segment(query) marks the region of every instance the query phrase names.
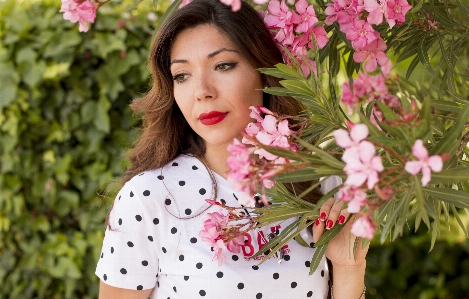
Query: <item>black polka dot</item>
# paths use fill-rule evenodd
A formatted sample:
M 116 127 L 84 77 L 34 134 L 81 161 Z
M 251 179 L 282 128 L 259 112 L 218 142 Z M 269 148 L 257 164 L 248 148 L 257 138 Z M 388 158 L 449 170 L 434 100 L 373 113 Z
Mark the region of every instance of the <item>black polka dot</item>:
M 321 271 L 321 276 L 324 277 L 325 273 L 324 274 L 324 270 Z
M 177 162 L 173 162 L 172 165 L 173 166 L 178 166 L 178 163 Z
M 104 281 L 108 280 L 107 279 L 107 275 L 105 273 L 103 276 Z
M 260 268 L 256 265 L 255 265 L 251 267 L 253 268 L 251 269 L 257 270 Z
M 194 170 L 197 170 L 198 168 L 198 167 L 194 165 L 195 166 L 192 166 L 193 171 Z
M 237 255 L 233 255 L 232 258 L 233 261 L 238 261 L 239 257 Z
M 273 277 L 276 281 L 279 277 L 279 274 L 278 273 L 275 273 L 274 272 Z
M 175 292 L 177 292 L 177 290 L 175 286 L 173 286 L 174 293 Z
M 171 229 L 171 233 L 174 234 L 178 233 L 177 232 L 177 228 L 175 227 L 174 227 Z
M 243 283 L 239 283 L 237 286 L 238 289 L 243 289 L 244 288 L 244 284 Z
M 226 201 L 224 199 L 220 199 L 221 203 L 226 204 Z
M 159 224 L 159 219 L 158 218 L 154 218 L 153 221 L 153 222 L 155 225 Z
M 214 247 L 211 247 L 211 251 L 213 252 L 214 251 Z
M 256 299 L 261 299 L 262 297 L 262 293 L 258 293 L 257 295 L 256 293 Z
M 125 268 L 121 268 L 120 271 L 120 273 L 125 274 L 127 273 L 127 270 Z
M 157 281 L 157 286 L 159 289 L 159 281 Z
M 130 197 L 133 197 L 134 195 L 132 191 L 130 193 Z
M 143 218 L 139 215 L 136 215 L 135 218 L 139 223 L 142 219 Z
M 180 261 L 184 261 L 184 255 L 180 255 L 179 258 Z
M 156 177 L 160 180 L 163 180 L 164 178 L 164 176 L 160 175 Z
M 306 261 L 305 264 L 305 266 L 309 268 L 311 264 L 310 265 L 310 261 Z
M 206 194 L 206 190 L 203 188 L 202 187 L 199 191 L 200 194 L 202 195 Z
M 197 243 L 197 238 L 193 237 L 190 239 L 190 242 L 194 244 Z
M 111 251 L 112 254 L 114 252 L 114 248 L 112 246 L 110 251 Z
M 145 260 L 141 262 L 143 266 L 147 266 L 148 265 L 148 261 Z
M 316 242 L 312 242 L 308 245 L 310 245 L 310 247 L 314 247 L 315 243 Z
M 291 288 L 296 288 L 297 284 L 296 282 L 292 282 L 291 284 Z
M 203 266 L 203 264 L 199 262 L 199 263 L 196 264 L 196 268 L 199 269 L 201 269 Z
M 218 278 L 222 278 L 224 274 L 222 274 L 224 273 L 220 271 L 216 273 L 216 275 Z
M 310 291 L 307 293 L 307 297 L 312 297 L 313 293 L 314 292 Z
M 120 225 L 122 225 L 122 220 L 123 219 L 119 218 L 118 223 Z
M 137 288 L 137 290 L 143 290 L 143 286 L 142 285 L 138 285 Z
M 103 253 L 101 253 L 101 258 L 103 258 Z
M 189 280 L 189 276 L 184 276 L 184 280 L 187 281 Z
M 185 181 L 179 181 L 179 185 L 182 186 L 186 185 L 185 184 Z
M 121 196 L 119 196 L 118 200 L 122 199 L 121 198 Z
M 153 237 L 152 236 L 148 236 L 148 240 L 152 242 L 153 242 Z
M 206 294 L 207 293 L 203 290 L 200 290 L 199 292 L 200 296 L 205 296 Z
M 149 196 L 150 195 L 150 191 L 149 190 L 145 190 L 143 193 L 144 196 Z
M 127 245 L 130 247 L 133 247 L 135 245 L 133 243 L 129 241 L 128 243 L 127 241 Z
M 186 209 L 185 212 L 186 215 L 190 215 L 192 213 L 191 209 Z
M 170 205 L 171 204 L 171 200 L 168 198 L 166 199 L 165 200 L 165 205 Z
M 164 248 L 166 247 L 162 247 L 163 254 L 164 253 L 166 253 L 168 251 Z
M 290 256 L 289 255 L 285 255 L 284 258 L 285 261 L 289 261 L 290 260 Z

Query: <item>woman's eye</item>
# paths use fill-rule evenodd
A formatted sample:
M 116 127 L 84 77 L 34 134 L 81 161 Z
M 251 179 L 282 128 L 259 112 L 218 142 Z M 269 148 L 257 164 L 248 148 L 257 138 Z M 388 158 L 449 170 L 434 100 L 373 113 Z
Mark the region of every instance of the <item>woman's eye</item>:
M 178 74 L 174 76 L 173 77 L 173 81 L 177 82 L 178 84 L 182 83 L 187 79 L 188 75 L 189 74 Z
M 234 68 L 237 64 L 236 62 L 233 62 L 229 63 L 221 63 L 217 65 L 216 65 L 215 69 L 217 70 L 226 71 Z

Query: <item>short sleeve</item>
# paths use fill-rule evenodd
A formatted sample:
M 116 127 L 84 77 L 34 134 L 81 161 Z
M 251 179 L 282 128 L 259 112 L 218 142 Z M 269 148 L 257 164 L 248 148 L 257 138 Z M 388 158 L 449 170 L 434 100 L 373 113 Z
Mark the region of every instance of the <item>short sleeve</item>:
M 157 282 L 158 270 L 158 259 L 157 252 L 154 240 L 154 231 L 152 231 L 152 220 L 150 213 L 142 200 L 138 186 L 134 186 L 128 181 L 116 196 L 109 218 L 109 226 L 106 230 L 101 253 L 97 266 L 95 274 L 105 283 L 112 286 L 126 289 L 141 290 L 154 288 Z
M 324 194 L 328 193 L 330 191 L 338 186 L 342 184 L 342 179 L 338 176 L 334 175 L 332 176 L 331 176 L 321 180 L 321 192 Z M 339 195 L 339 194 L 337 191 L 334 195 L 334 199 L 337 199 Z

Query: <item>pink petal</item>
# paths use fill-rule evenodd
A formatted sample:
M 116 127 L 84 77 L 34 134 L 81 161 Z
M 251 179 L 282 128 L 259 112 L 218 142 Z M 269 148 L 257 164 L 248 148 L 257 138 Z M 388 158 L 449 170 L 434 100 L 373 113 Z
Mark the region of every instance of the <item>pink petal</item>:
M 364 61 L 365 61 L 369 54 L 369 53 L 365 51 L 360 51 L 362 52 L 356 52 L 353 54 L 353 58 L 355 62 L 360 63 Z
M 345 184 L 355 187 L 359 187 L 367 180 L 367 176 L 365 173 L 359 172 L 357 173 L 355 173 L 348 176 L 345 182 Z
M 295 7 L 297 11 L 299 14 L 303 14 L 305 13 L 308 6 L 308 4 L 306 0 L 299 0 L 295 5 Z
M 360 156 L 360 160 L 364 163 L 366 164 L 371 162 L 372 159 L 375 155 L 376 151 L 375 146 L 371 143 L 367 141 L 362 141 L 358 146 L 358 152 Z
M 365 238 L 370 240 L 374 237 L 375 227 L 367 217 L 361 217 L 353 223 L 351 230 L 351 233 L 358 237 L 360 237 Z
M 426 148 L 424 147 L 423 142 L 423 141 L 419 139 L 418 138 L 412 147 L 412 154 L 420 160 L 426 160 L 428 157 L 428 152 Z
M 430 182 L 431 178 L 431 172 L 430 167 L 426 166 L 423 166 L 422 169 L 422 175 L 421 182 L 423 187 L 424 187 Z
M 274 15 L 278 16 L 281 12 L 280 7 L 280 2 L 276 0 L 271 0 L 269 3 L 268 8 L 269 12 L 270 12 Z
M 375 58 L 373 57 L 372 57 L 364 64 L 364 68 L 366 72 L 372 72 L 376 70 L 377 66 L 377 62 Z
M 443 166 L 443 162 L 441 156 L 437 155 L 433 155 L 435 156 L 430 156 L 427 161 L 427 165 L 431 168 L 431 170 L 435 172 L 439 172 L 441 171 Z
M 289 124 L 287 120 L 284 120 L 278 124 L 278 131 L 281 135 L 285 136 L 289 136 L 294 132 L 289 129 Z
M 262 125 L 263 127 L 268 133 L 275 134 L 277 133 L 277 118 L 272 115 L 266 115 L 263 121 L 262 120 Z
M 406 161 L 405 169 L 407 172 L 413 175 L 415 175 L 420 172 L 420 171 L 422 167 L 422 162 L 418 161 L 408 161 L 407 163 Z
M 359 142 L 363 140 L 369 135 L 369 131 L 367 126 L 364 124 L 357 124 L 353 126 L 350 133 L 351 139 L 355 142 Z
M 334 139 L 335 137 L 336 144 L 343 148 L 348 148 L 352 146 L 353 144 L 352 140 L 351 140 L 347 131 L 343 129 L 338 129 L 333 133 Z
M 257 140 L 261 143 L 265 145 L 271 145 L 274 140 L 275 140 L 275 136 L 274 136 L 270 134 L 265 131 L 260 131 L 256 136 Z

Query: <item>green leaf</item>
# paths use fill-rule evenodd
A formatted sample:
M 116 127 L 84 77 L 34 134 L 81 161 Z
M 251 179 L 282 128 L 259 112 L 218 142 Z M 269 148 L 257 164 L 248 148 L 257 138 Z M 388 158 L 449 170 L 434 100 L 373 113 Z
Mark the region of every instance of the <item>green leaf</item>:
M 441 100 L 431 100 L 431 106 L 439 110 L 451 112 L 459 113 L 461 109 L 461 105 L 458 104 L 453 102 Z
M 400 214 L 403 209 L 408 209 L 409 204 L 412 198 L 413 192 L 413 186 L 411 185 L 409 192 L 406 192 L 405 197 L 397 202 L 395 208 L 390 210 L 386 213 L 387 215 L 385 224 L 382 230 L 381 235 L 380 242 L 383 244 L 395 224 L 396 220 Z
M 172 14 L 179 9 L 180 4 L 181 6 L 182 0 L 175 0 L 168 8 L 165 13 L 161 16 L 156 26 L 155 25 L 154 33 L 152 39 L 152 41 L 154 41 L 161 27 Z
M 296 138 L 299 144 L 310 150 L 314 151 L 318 156 L 320 156 L 324 163 L 334 168 L 339 169 L 343 169 L 345 166 L 345 164 L 323 150 L 318 147 L 309 144 L 298 138 Z
M 469 235 L 464 223 L 463 222 L 460 217 L 457 210 L 456 209 L 454 205 L 450 205 L 451 209 L 453 213 L 453 215 L 456 219 L 459 225 L 463 231 L 467 239 L 468 237 L 469 239 Z
M 430 183 L 431 184 L 452 184 L 460 182 L 468 182 L 469 180 L 469 167 L 459 167 L 457 168 L 453 168 L 441 171 L 442 172 L 436 172 L 432 173 L 432 177 Z
M 413 176 L 414 184 L 416 193 L 415 193 L 417 201 L 418 209 L 419 213 L 417 214 L 424 222 L 427 226 L 428 227 L 430 227 L 430 222 L 429 217 L 427 211 L 425 207 L 425 198 L 423 192 L 421 183 L 418 178 L 417 176 Z
M 423 0 L 418 0 L 417 4 L 415 4 L 409 12 L 409 13 L 413 14 L 417 12 L 421 9 L 423 4 Z
M 297 71 L 291 67 L 281 63 L 275 65 L 276 68 L 283 73 L 288 75 L 296 79 L 302 80 L 303 81 L 305 80 L 304 76 Z
M 331 228 L 333 229 L 326 230 L 324 233 L 316 243 L 315 246 L 317 248 L 326 244 L 327 243 L 339 233 L 345 226 L 346 225 L 336 225 Z M 352 217 L 349 217 L 346 222 L 347 223 Z
M 459 208 L 469 208 L 469 194 L 468 192 L 445 188 L 439 187 L 441 188 L 423 188 L 423 192 L 429 196 L 431 196 L 437 199 L 442 201 L 447 202 Z
M 317 247 L 313 255 L 312 259 L 310 263 L 310 268 L 309 275 L 312 275 L 317 269 L 319 265 L 323 258 L 327 248 L 328 244 L 324 244 L 324 245 Z
M 417 55 L 412 61 L 409 66 L 406 73 L 406 79 L 408 80 L 410 77 L 413 71 L 418 64 L 420 60 L 419 61 L 419 56 Z
M 109 100 L 104 97 L 101 97 L 98 102 L 96 114 L 96 117 L 93 122 L 95 126 L 98 130 L 103 132 L 105 133 L 109 133 L 110 129 L 110 118 L 108 112 L 111 106 L 111 104 Z
M 282 79 L 291 79 L 293 80 L 298 79 L 297 77 L 283 72 L 276 68 L 258 68 L 257 70 L 261 73 L 267 75 Z
M 279 82 L 281 85 L 289 90 L 290 90 L 301 95 L 310 96 L 317 99 L 317 95 L 312 91 L 311 87 L 303 82 L 295 80 L 283 80 Z
M 289 219 L 296 216 L 300 216 L 306 213 L 311 212 L 311 209 L 306 209 L 302 208 L 300 209 L 288 208 L 284 208 L 286 209 L 281 209 L 273 211 L 274 210 L 268 210 L 258 218 L 258 222 L 265 223 L 270 223 Z
M 323 177 L 324 175 L 315 172 L 316 167 L 305 167 L 305 168 L 293 172 L 280 174 L 274 177 L 275 182 L 276 181 L 283 182 L 302 182 L 311 181 Z
M 425 44 L 426 35 L 424 35 L 424 36 L 420 41 L 419 45 L 418 54 L 420 61 L 426 68 L 431 74 L 434 74 L 433 68 L 431 67 L 429 58 L 428 57 L 428 53 L 427 53 L 429 46 L 428 48 Z

